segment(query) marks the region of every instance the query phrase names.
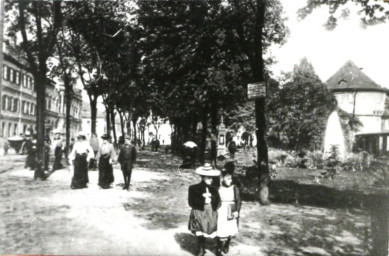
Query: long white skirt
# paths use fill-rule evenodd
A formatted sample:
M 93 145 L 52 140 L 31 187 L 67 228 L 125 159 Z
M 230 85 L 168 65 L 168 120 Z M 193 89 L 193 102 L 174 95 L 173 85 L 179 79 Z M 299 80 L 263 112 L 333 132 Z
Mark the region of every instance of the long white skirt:
M 237 219 L 228 220 L 228 206 L 231 202 L 222 202 L 221 206 L 218 210 L 217 234 L 218 237 L 222 238 L 226 238 L 232 236 L 236 236 L 238 232 L 238 224 Z

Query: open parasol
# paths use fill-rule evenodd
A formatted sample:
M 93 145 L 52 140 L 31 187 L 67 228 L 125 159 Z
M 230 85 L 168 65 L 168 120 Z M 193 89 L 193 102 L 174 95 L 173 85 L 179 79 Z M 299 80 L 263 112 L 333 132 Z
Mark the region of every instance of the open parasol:
M 183 144 L 184 146 L 189 148 L 193 148 L 197 147 L 197 144 L 191 141 L 188 141 Z

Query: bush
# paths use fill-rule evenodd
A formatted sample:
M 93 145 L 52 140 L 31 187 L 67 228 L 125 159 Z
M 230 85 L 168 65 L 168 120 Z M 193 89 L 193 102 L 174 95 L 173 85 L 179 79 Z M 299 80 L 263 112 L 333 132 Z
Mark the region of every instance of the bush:
M 323 169 L 325 165 L 325 161 L 323 159 L 323 153 L 320 151 L 319 151 L 308 152 L 307 157 L 308 161 L 307 166 L 309 169 Z
M 285 151 L 277 149 L 270 149 L 268 153 L 269 159 L 269 163 L 274 163 L 278 166 L 284 166 L 288 157 L 290 154 Z
M 371 165 L 372 158 L 367 151 L 363 151 L 359 153 L 352 153 L 346 160 L 342 165 L 342 169 L 344 170 L 355 171 L 364 171 L 368 169 Z

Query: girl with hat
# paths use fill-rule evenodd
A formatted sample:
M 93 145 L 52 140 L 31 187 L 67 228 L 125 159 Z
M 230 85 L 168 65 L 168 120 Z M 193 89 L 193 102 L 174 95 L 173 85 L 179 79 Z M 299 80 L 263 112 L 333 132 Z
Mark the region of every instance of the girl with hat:
M 221 205 L 218 210 L 217 233 L 218 240 L 217 243 L 217 256 L 222 255 L 221 252 L 228 253 L 229 249 L 229 245 L 232 237 L 236 236 L 238 232 L 238 222 L 239 214 L 241 206 L 241 202 L 239 188 L 233 184 L 233 170 L 224 170 L 222 173 L 222 183 L 219 189 L 219 195 L 221 199 Z
M 96 159 L 99 159 L 99 163 L 98 165 L 99 171 L 99 175 L 98 184 L 101 188 L 105 189 L 110 188 L 111 182 L 112 184 L 114 180 L 112 162 L 116 157 L 116 154 L 113 145 L 108 141 L 110 137 L 106 134 L 105 134 L 101 137 L 103 141 L 100 147 L 99 147 Z
M 94 157 L 93 149 L 91 148 L 89 144 L 86 140 L 86 136 L 80 133 L 77 137 L 78 141 L 74 145 L 72 151 L 69 156 L 69 161 L 74 167 L 74 173 L 71 184 L 71 189 L 77 189 L 86 188 L 89 181 L 88 176 L 88 160 Z
M 203 256 L 205 252 L 205 237 L 216 238 L 217 222 L 217 210 L 220 206 L 220 198 L 217 189 L 212 185 L 213 177 L 216 177 L 220 175 L 220 170 L 214 170 L 208 163 L 204 166 L 196 169 L 196 174 L 200 175 L 202 179 L 200 183 L 190 186 L 188 198 L 189 204 L 192 209 L 190 216 L 188 228 L 197 237 L 199 249 L 197 256 Z

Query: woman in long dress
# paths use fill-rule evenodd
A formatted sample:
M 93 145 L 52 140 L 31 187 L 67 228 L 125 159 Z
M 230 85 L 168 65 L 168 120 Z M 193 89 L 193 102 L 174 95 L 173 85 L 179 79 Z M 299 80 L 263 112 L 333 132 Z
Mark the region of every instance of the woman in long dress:
M 105 189 L 110 188 L 111 182 L 112 184 L 114 180 L 112 162 L 116 157 L 116 153 L 113 146 L 108 140 L 110 137 L 106 134 L 101 137 L 103 141 L 99 148 L 96 159 L 99 159 L 99 163 L 98 165 L 99 171 L 99 175 L 98 184 L 101 188 Z
M 71 183 L 71 189 L 77 189 L 86 188 L 89 181 L 88 176 L 88 165 L 89 159 L 93 158 L 94 156 L 93 150 L 89 144 L 86 140 L 86 136 L 80 133 L 77 137 L 78 141 L 74 144 L 73 149 L 69 156 L 69 162 L 73 165 L 74 173 Z

